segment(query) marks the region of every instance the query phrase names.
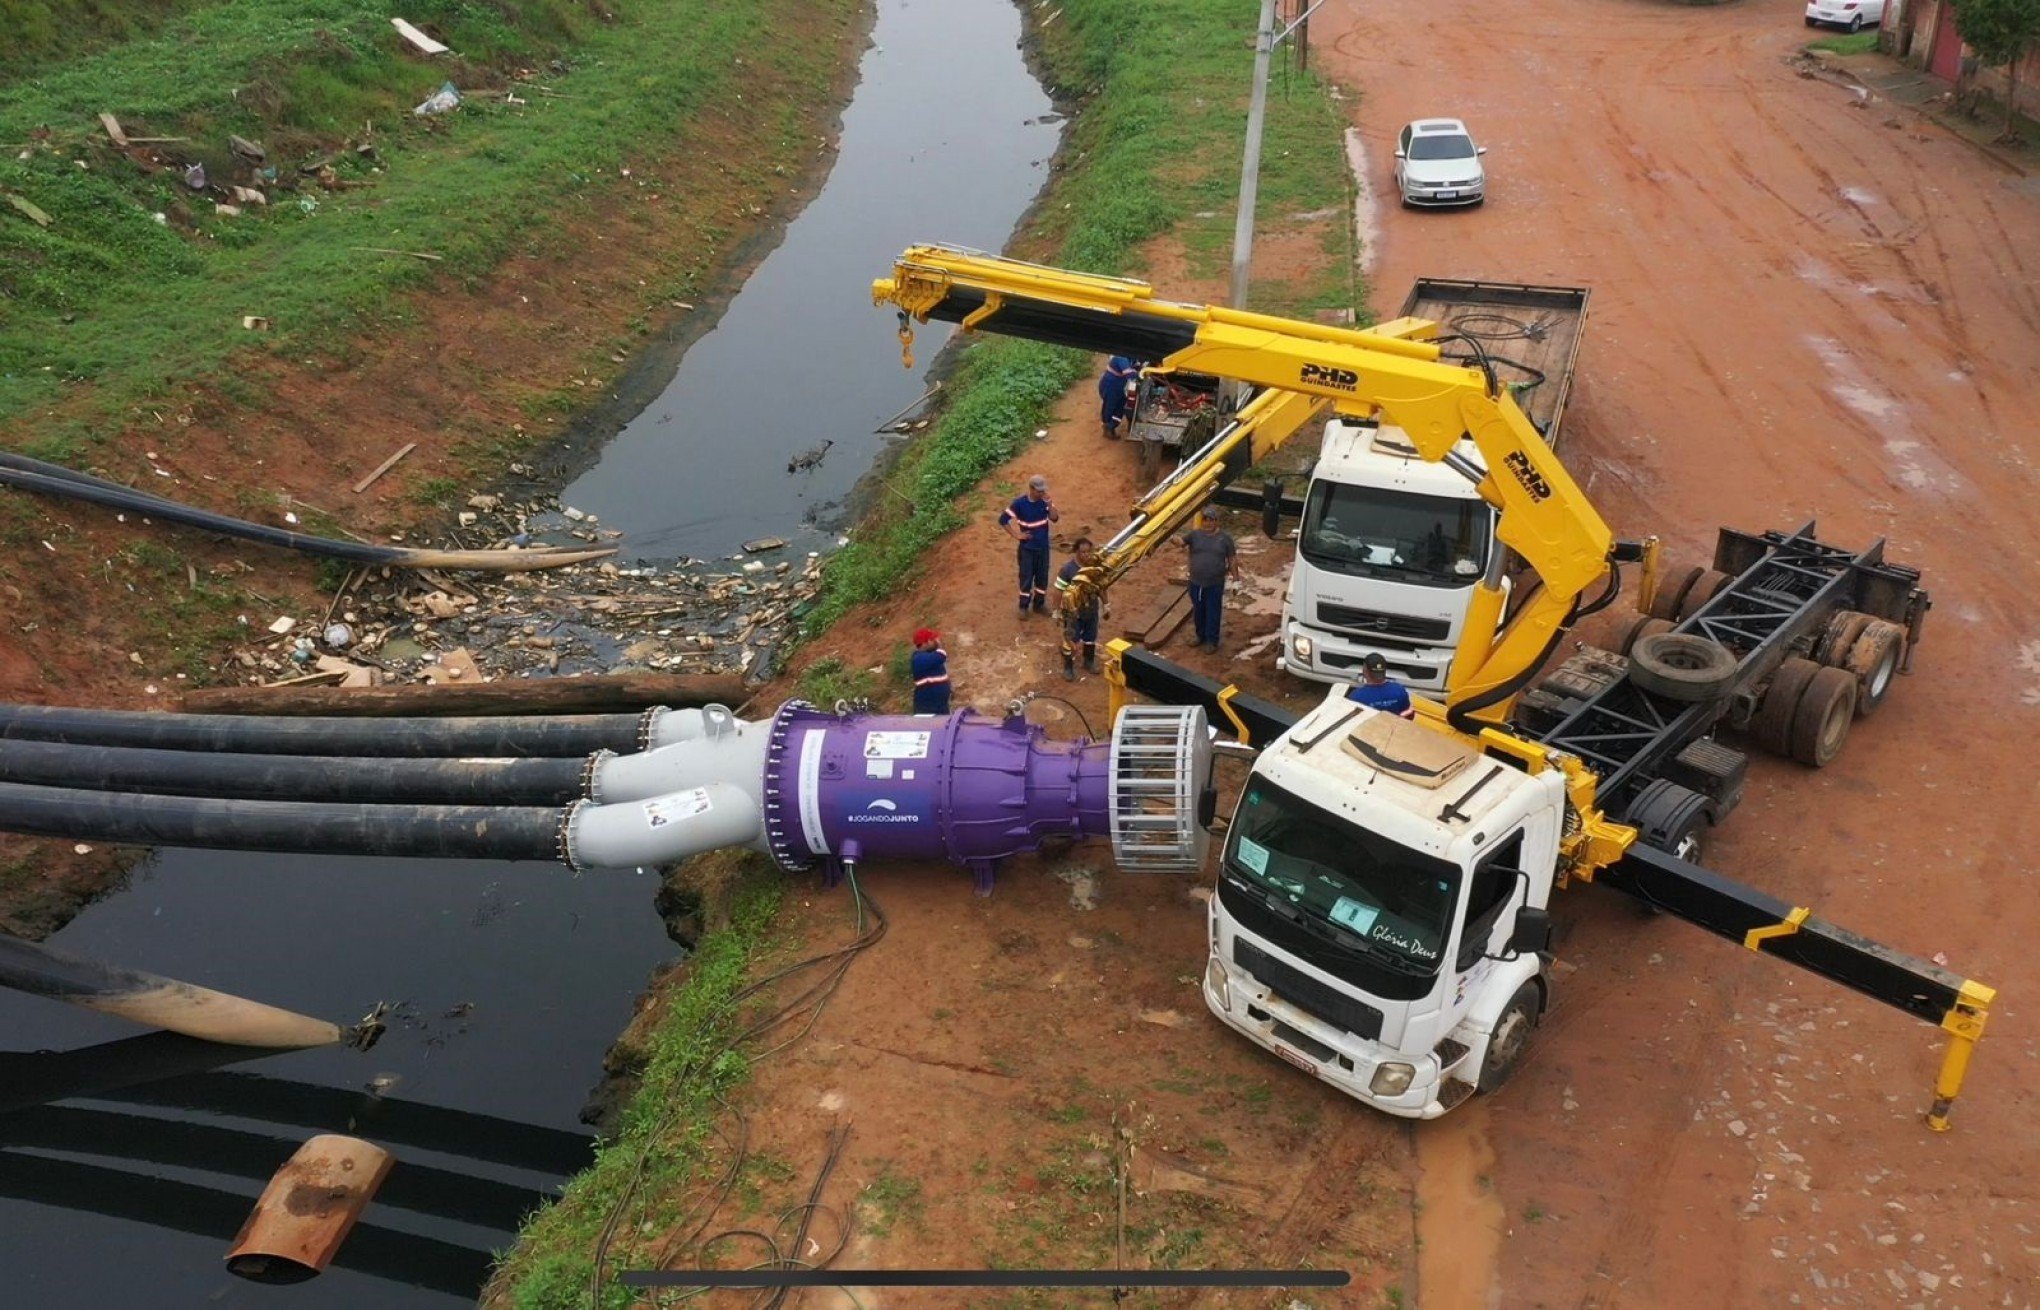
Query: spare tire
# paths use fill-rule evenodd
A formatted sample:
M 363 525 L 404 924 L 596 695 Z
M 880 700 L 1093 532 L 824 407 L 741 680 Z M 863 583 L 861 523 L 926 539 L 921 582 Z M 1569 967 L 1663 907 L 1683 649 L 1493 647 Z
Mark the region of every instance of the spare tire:
M 1846 669 L 1822 667 L 1812 677 L 1796 707 L 1791 728 L 1791 756 L 1799 762 L 1812 767 L 1824 767 L 1838 755 L 1845 741 L 1855 714 L 1857 687 L 1856 675 Z
M 1635 620 L 1625 631 L 1618 645 L 1618 652 L 1627 657 L 1641 638 L 1670 631 L 1676 626 L 1673 620 L 1646 615 Z
M 1648 611 L 1651 616 L 1669 620 L 1676 620 L 1680 605 L 1689 590 L 1699 581 L 1706 571 L 1697 565 L 1683 569 L 1668 568 L 1663 574 Z
M 1857 678 L 1859 688 L 1854 713 L 1859 717 L 1866 717 L 1875 710 L 1888 693 L 1904 654 L 1906 629 L 1900 625 L 1874 618 L 1862 629 L 1841 664 Z
M 1713 569 L 1705 569 L 1687 590 L 1677 607 L 1675 617 L 1678 622 L 1682 623 L 1703 607 L 1734 580 L 1730 575 Z
M 1712 700 L 1726 694 L 1736 677 L 1740 663 L 1732 651 L 1716 642 L 1690 634 L 1659 633 L 1639 638 L 1630 652 L 1630 681 L 1642 690 L 1689 703 Z

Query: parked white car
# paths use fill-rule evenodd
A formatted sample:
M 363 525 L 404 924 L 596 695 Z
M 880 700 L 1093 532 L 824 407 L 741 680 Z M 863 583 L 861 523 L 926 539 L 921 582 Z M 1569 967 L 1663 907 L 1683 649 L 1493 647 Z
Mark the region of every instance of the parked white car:
M 1464 123 L 1456 119 L 1436 118 L 1412 121 L 1400 131 L 1395 152 L 1394 177 L 1404 205 L 1478 205 L 1485 199 L 1485 175 L 1480 156 L 1486 153 L 1485 147 L 1477 146 Z
M 1805 10 L 1805 22 L 1807 27 L 1839 26 L 1854 34 L 1865 27 L 1878 27 L 1883 16 L 1886 0 L 1809 0 Z

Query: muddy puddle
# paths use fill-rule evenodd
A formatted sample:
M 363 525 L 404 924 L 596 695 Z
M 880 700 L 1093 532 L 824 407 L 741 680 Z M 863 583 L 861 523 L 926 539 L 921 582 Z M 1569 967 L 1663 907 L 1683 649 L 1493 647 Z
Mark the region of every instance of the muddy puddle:
M 1421 1170 L 1417 1189 L 1418 1293 L 1423 1310 L 1493 1310 L 1501 1304 L 1496 1265 L 1506 1228 L 1504 1207 L 1494 1188 L 1495 1153 L 1489 1140 L 1487 1108 L 1476 1101 L 1446 1120 L 1421 1124 L 1417 1130 L 1418 1159 Z
M 572 876 L 552 865 L 163 851 L 52 939 L 57 947 L 348 1023 L 387 1003 L 388 1031 L 373 1051 L 325 1050 L 277 1056 L 172 1038 L 42 1000 L 0 991 L 0 1254 L 9 1303 L 51 1310 L 112 1305 L 431 1308 L 471 1302 L 492 1251 L 508 1246 L 518 1218 L 586 1160 L 589 1140 L 578 1116 L 651 968 L 675 952 L 653 907 L 651 875 Z M 626 419 L 561 501 L 626 534 L 627 551 L 646 559 L 725 556 L 759 536 L 787 537 L 792 582 L 805 573 L 806 552 L 833 545 L 845 500 L 891 439 L 871 431 L 925 390 L 923 372 L 902 370 L 889 319 L 870 306 L 867 284 L 905 244 L 924 239 L 1001 246 L 1043 181 L 1059 129 L 1019 50 L 1019 13 L 1007 0 L 882 1 L 829 180 L 641 414 Z M 389 1147 L 399 1164 L 331 1271 L 285 1290 L 244 1283 L 223 1272 L 224 1252 L 271 1173 L 308 1135 L 350 1131 Z M 826 455 L 796 476 L 787 463 L 827 441 Z M 925 368 L 941 341 L 924 330 L 916 349 Z

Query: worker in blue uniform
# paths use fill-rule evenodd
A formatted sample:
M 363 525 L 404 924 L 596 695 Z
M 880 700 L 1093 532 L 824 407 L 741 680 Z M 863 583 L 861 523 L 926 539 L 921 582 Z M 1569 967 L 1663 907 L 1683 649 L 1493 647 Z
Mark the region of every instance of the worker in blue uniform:
M 1118 439 L 1120 435 L 1119 427 L 1126 415 L 1139 376 L 1140 364 L 1125 356 L 1113 356 L 1098 383 L 1101 406 L 1101 420 L 1106 439 Z
M 1022 618 L 1030 612 L 1045 613 L 1048 594 L 1050 555 L 1049 525 L 1059 520 L 1059 513 L 1048 493 L 1048 480 L 1044 475 L 1034 474 L 1029 479 L 1027 491 L 1015 499 L 1000 515 L 998 523 L 1018 544 L 1017 557 L 1019 582 L 1018 607 Z
M 1076 677 L 1075 661 L 1080 647 L 1086 672 L 1098 673 L 1097 646 L 1100 616 L 1100 601 L 1095 592 L 1082 607 L 1072 605 L 1067 594 L 1079 571 L 1096 563 L 1094 544 L 1089 538 L 1080 538 L 1072 545 L 1073 555 L 1058 571 L 1054 584 L 1057 595 L 1057 608 L 1064 621 L 1064 636 L 1062 644 L 1063 674 L 1065 680 L 1074 681 Z
M 1379 652 L 1371 652 L 1364 657 L 1362 664 L 1363 681 L 1348 688 L 1346 695 L 1348 699 L 1373 709 L 1394 713 L 1404 718 L 1415 718 L 1411 698 L 1405 686 L 1398 681 L 1388 677 L 1385 658 Z
M 910 658 L 910 670 L 913 682 L 913 714 L 947 715 L 950 708 L 951 684 L 946 662 L 946 652 L 940 646 L 939 633 L 926 627 L 916 630 L 912 638 L 914 650 Z

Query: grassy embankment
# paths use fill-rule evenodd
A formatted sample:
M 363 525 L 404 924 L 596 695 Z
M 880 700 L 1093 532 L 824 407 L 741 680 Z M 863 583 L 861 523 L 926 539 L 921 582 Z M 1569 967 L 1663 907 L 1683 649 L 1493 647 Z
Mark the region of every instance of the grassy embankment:
M 1245 42 L 1257 9 L 1249 0 L 1148 0 L 1130 14 L 1125 0 L 1066 0 L 1039 53 L 1058 100 L 1079 105 L 1054 182 L 1016 246 L 1018 254 L 1115 274 L 1129 269 L 1144 242 L 1167 233 L 1180 240 L 1198 276 L 1223 268 L 1230 244 L 1251 53 Z M 649 1233 L 664 1232 L 700 1183 L 718 1102 L 742 1073 L 740 1057 L 704 1063 L 724 1028 L 698 1032 L 704 1014 L 724 1026 L 734 979 L 703 964 L 677 991 L 652 1040 L 656 1071 L 635 1098 L 625 1130 L 563 1197 L 532 1220 L 502 1270 L 496 1300 L 527 1310 L 586 1303 L 594 1253 L 626 1187 L 635 1188 L 630 1221 Z M 952 502 L 1027 443 L 1060 395 L 1092 367 L 1088 355 L 993 337 L 968 347 L 947 392 L 953 398 L 940 419 L 905 455 L 892 480 L 912 490 L 913 512 L 876 516 L 859 527 L 851 545 L 830 559 L 821 603 L 809 618 L 808 632 L 819 633 L 857 604 L 896 595 L 923 550 L 962 521 Z M 1256 308 L 1295 314 L 1358 305 L 1340 117 L 1322 85 L 1299 77 L 1272 98 L 1259 209 L 1263 231 L 1311 213 L 1322 227 L 1330 273 L 1306 283 L 1271 284 L 1255 297 Z M 740 917 L 729 931 L 708 939 L 719 960 L 757 956 L 763 949 L 764 919 Z M 744 866 L 755 880 L 773 877 L 755 860 Z M 628 1303 L 614 1287 L 601 1305 Z M 834 679 L 839 667 L 810 670 Z
M 1166 233 L 1182 241 L 1194 274 L 1215 272 L 1229 259 L 1251 57 L 1245 42 L 1257 12 L 1247 1 L 1149 0 L 1133 7 L 1108 0 L 1071 0 L 1040 41 L 1042 63 L 1058 100 L 1079 103 L 1054 181 L 1014 248 L 1016 255 L 1086 271 L 1121 274 L 1135 271 L 1143 243 Z M 947 390 L 950 400 L 940 419 L 903 457 L 891 481 L 908 493 L 911 512 L 883 505 L 826 564 L 820 601 L 805 621 L 810 635 L 826 630 L 854 606 L 896 595 L 925 549 L 964 521 L 954 501 L 1030 443 L 1058 397 L 1093 366 L 1084 353 L 1010 339 L 988 338 L 969 345 Z M 1278 75 L 1270 95 L 1257 214 L 1259 232 L 1287 226 L 1299 215 L 1336 211 L 1341 216 L 1321 224 L 1331 273 L 1307 285 L 1271 282 L 1252 289 L 1253 309 L 1304 316 L 1325 308 L 1360 307 L 1365 297 L 1355 279 L 1348 179 L 1341 145 L 1342 120 L 1324 86 L 1311 77 Z

